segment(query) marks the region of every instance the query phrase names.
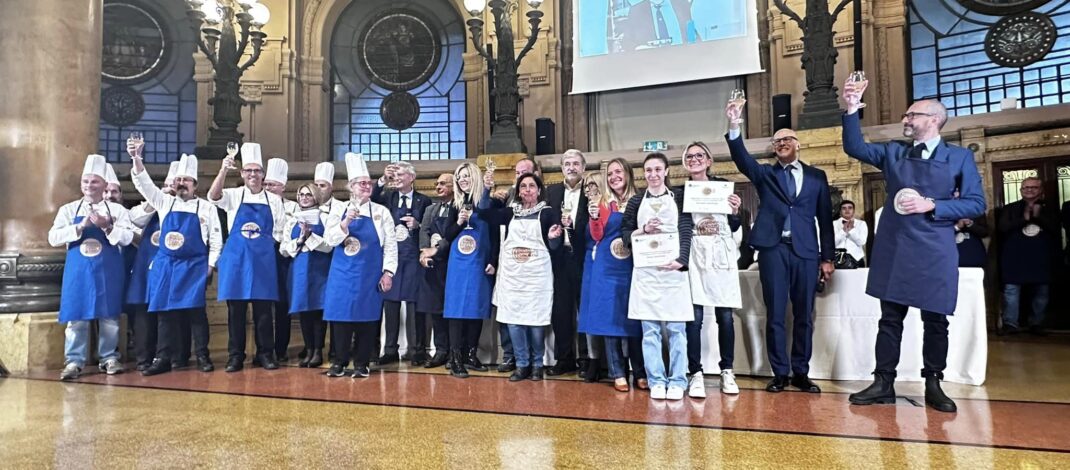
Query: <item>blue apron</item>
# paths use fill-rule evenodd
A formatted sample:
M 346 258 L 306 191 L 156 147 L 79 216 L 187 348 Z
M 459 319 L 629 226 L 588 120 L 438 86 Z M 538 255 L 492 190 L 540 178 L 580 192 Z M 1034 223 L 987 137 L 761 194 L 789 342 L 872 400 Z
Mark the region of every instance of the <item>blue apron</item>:
M 609 216 L 605 226 L 603 238 L 596 245 L 589 228 L 586 233 L 587 241 L 586 257 L 584 266 L 578 323 L 578 331 L 596 336 L 635 337 L 641 336 L 641 322 L 627 319 L 633 262 L 629 251 L 623 248 L 621 228 L 624 214 L 614 211 Z M 613 244 L 617 244 L 617 251 L 613 250 Z
M 332 254 L 316 251 L 299 251 L 290 264 L 288 292 L 290 301 L 289 313 L 293 314 L 323 309 L 325 290 L 330 269 Z M 321 216 L 321 223 L 310 227 L 312 233 L 322 237 L 325 230 Z M 300 235 L 301 230 L 298 224 L 292 230 L 291 239 L 297 239 Z
M 81 238 L 77 241 L 69 243 L 63 273 L 59 322 L 83 321 L 104 318 L 114 318 L 120 315 L 122 309 L 124 269 L 122 253 L 118 247 L 111 245 L 102 229 L 94 225 L 83 229 Z M 73 224 L 80 224 L 85 216 L 75 216 Z M 81 207 L 81 202 L 75 212 L 76 215 Z
M 208 249 L 203 239 L 199 217 L 199 200 L 196 213 L 173 211 L 174 201 L 172 207 L 162 224 L 159 249 L 149 269 L 149 312 L 161 312 L 204 307 L 206 303 L 205 296 L 208 271 Z
M 894 209 L 894 195 L 900 190 L 907 187 L 914 189 L 923 196 L 938 199 L 950 198 L 957 184 L 946 159 L 940 160 L 940 152 L 947 152 L 940 146 L 929 160 L 903 157 L 892 165 L 891 171 L 885 173 L 888 191 L 880 229 L 875 238 L 866 293 L 876 298 L 946 315 L 952 315 L 957 304 L 958 281 L 958 253 L 955 242 L 954 221 L 934 221 L 926 214 L 900 215 Z
M 423 268 L 419 264 L 419 247 L 418 232 L 413 230 L 406 230 L 409 236 L 403 241 L 398 240 L 398 262 L 397 271 L 394 276 L 391 290 L 383 294 L 383 299 L 391 301 L 417 301 Z M 400 219 L 406 216 L 414 216 L 413 210 L 402 207 L 393 207 L 391 210 L 395 226 L 404 226 Z M 414 200 L 409 203 L 414 204 Z
M 153 243 L 154 236 L 158 242 L 159 233 L 159 213 L 153 215 L 148 224 L 144 227 L 142 239 L 136 251 L 136 256 L 134 262 L 129 271 L 127 282 L 125 303 L 129 305 L 143 305 L 148 304 L 148 274 L 149 266 L 158 249 L 157 243 Z
M 490 305 L 492 292 L 491 277 L 485 273 L 491 251 L 490 225 L 473 212 L 470 219 L 471 229 L 465 229 L 453 240 L 449 257 L 443 314 L 445 318 L 470 319 L 490 319 Z
M 278 276 L 273 236 L 273 220 L 270 204 L 244 204 L 244 190 L 242 199 L 218 263 L 219 278 L 218 289 L 218 300 L 262 300 L 277 301 L 279 297 L 278 290 Z M 267 203 L 267 191 L 263 191 Z
M 380 320 L 383 300 L 378 285 L 383 273 L 383 249 L 372 218 L 361 216 L 348 225 L 349 235 L 345 241 L 334 249 L 327 281 L 325 298 L 323 305 L 325 321 L 356 322 L 367 322 Z
M 446 280 L 448 262 L 436 263 L 432 269 L 423 269 L 421 286 L 418 293 L 417 308 L 419 312 L 441 315 L 443 311 Z M 429 232 L 432 236 L 436 234 L 440 237 L 444 235 L 448 226 L 451 222 L 448 216 L 450 209 L 446 211 L 447 216 L 438 216 L 443 207 L 449 207 L 448 202 L 438 206 L 433 206 L 427 210 L 436 210 Z

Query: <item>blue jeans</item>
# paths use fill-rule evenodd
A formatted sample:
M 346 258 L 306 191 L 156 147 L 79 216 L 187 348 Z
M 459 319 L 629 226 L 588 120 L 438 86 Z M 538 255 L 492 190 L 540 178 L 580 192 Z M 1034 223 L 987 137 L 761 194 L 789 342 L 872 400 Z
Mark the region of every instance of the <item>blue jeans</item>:
M 642 353 L 641 342 L 640 338 L 628 337 L 621 337 L 605 336 L 604 339 L 606 360 L 609 368 L 609 375 L 610 379 L 626 378 L 628 369 L 626 360 L 631 362 L 631 368 L 635 379 L 646 377 L 645 366 Z M 627 342 L 628 357 L 626 359 L 623 354 L 623 342 Z
M 80 367 L 85 367 L 89 353 L 89 340 L 91 321 L 73 321 L 67 323 L 65 334 L 65 364 L 74 364 Z M 98 319 L 98 359 L 101 363 L 109 359 L 119 359 L 119 354 L 117 350 L 119 331 L 119 317 L 106 319 Z
M 1003 291 L 1003 311 L 1002 318 L 1004 327 L 1019 328 L 1019 308 L 1021 297 L 1021 293 L 1023 285 L 1017 284 L 1005 284 Z M 1032 309 L 1033 313 L 1029 327 L 1037 327 L 1041 326 L 1045 318 L 1045 313 L 1049 300 L 1049 284 L 1033 284 Z
M 642 347 L 647 376 L 650 387 L 658 385 L 681 388 L 687 388 L 687 364 L 686 353 L 687 349 L 686 322 L 644 321 L 642 323 L 643 336 Z M 662 327 L 668 331 L 669 341 L 669 377 L 666 377 L 666 369 L 662 356 Z
M 509 325 L 502 323 L 498 323 L 499 329 L 500 345 L 502 349 L 502 362 L 506 362 L 509 360 L 514 358 L 514 347 L 511 338 Z
M 734 355 L 734 334 L 733 309 L 726 307 L 714 307 L 715 315 L 718 328 L 718 340 L 720 356 L 719 366 L 720 370 L 733 369 Z M 704 309 L 703 305 L 694 305 L 695 321 L 687 323 L 686 329 L 688 342 L 687 346 L 688 366 L 689 374 L 703 372 L 701 346 Z
M 518 325 L 508 324 L 509 335 L 512 340 L 517 367 L 526 367 L 534 365 L 536 367 L 543 367 L 543 361 L 545 353 L 545 344 L 546 326 L 534 326 Z

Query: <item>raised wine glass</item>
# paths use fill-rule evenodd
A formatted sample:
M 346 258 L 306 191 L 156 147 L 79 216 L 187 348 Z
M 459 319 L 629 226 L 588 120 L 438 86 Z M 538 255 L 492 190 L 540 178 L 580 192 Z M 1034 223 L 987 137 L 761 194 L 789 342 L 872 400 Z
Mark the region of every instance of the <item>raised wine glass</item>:
M 858 84 L 866 81 L 865 73 L 861 70 L 857 70 L 850 73 L 847 82 L 851 84 Z M 858 108 L 862 108 L 867 107 L 865 103 L 861 101 L 861 96 L 859 96 L 859 101 Z

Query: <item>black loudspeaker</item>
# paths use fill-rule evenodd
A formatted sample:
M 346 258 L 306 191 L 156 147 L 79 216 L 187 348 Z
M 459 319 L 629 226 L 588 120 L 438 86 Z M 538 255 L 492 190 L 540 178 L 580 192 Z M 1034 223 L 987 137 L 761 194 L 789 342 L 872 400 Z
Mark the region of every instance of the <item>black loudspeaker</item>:
M 555 132 L 555 123 L 549 118 L 538 118 L 535 120 L 536 142 L 536 155 L 548 155 L 556 153 L 555 143 L 556 139 Z
M 791 94 L 779 94 L 772 97 L 772 116 L 773 132 L 792 127 L 791 118 Z

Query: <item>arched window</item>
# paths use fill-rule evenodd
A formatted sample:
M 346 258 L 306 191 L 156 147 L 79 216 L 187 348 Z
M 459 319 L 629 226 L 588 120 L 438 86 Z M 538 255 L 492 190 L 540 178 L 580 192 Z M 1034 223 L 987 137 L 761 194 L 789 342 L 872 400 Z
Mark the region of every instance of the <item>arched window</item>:
M 370 0 L 352 3 L 340 16 L 332 34 L 331 51 L 332 86 L 331 139 L 334 160 L 343 159 L 346 152 L 361 152 L 368 160 L 428 160 L 466 157 L 466 94 L 462 73 L 466 36 L 463 22 L 449 0 L 404 1 Z
M 177 159 L 180 153 L 192 153 L 196 145 L 196 84 L 193 78 L 193 44 L 185 13 L 185 2 L 181 0 L 150 2 L 134 0 L 110 0 L 104 3 L 103 31 L 101 110 L 99 133 L 99 151 L 111 162 L 129 162 L 129 157 L 125 150 L 127 137 L 131 131 L 141 131 L 145 139 L 144 157 L 147 163 L 162 163 Z
M 1004 98 L 1016 98 L 1020 106 L 1031 107 L 1070 102 L 1070 0 L 911 0 L 909 8 L 909 26 L 913 95 L 914 100 L 936 98 L 946 105 L 950 115 L 956 116 L 998 111 Z

